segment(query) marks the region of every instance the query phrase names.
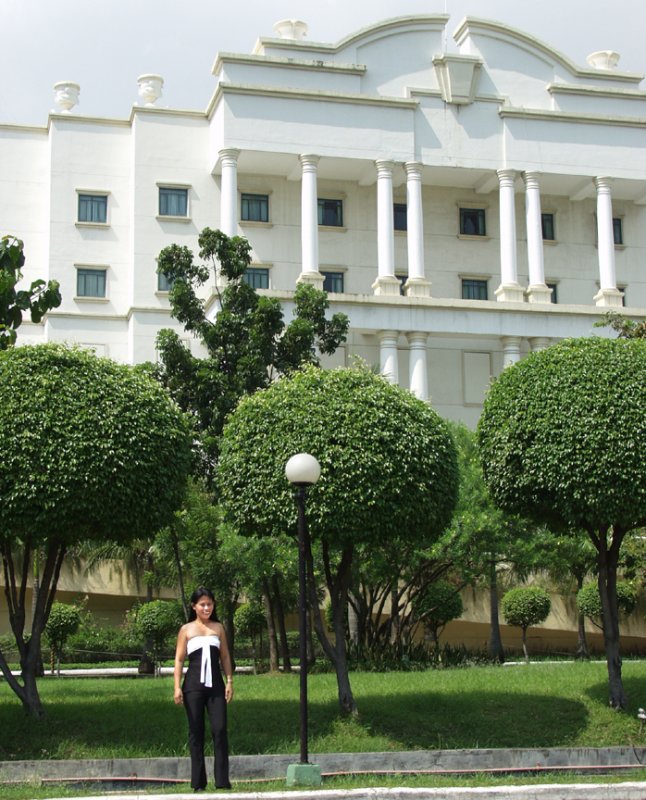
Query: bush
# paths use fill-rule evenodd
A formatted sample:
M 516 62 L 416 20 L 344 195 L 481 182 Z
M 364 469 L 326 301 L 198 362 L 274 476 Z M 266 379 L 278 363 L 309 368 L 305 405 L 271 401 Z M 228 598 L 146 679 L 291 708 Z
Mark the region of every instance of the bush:
M 81 622 L 81 612 L 78 607 L 68 604 L 54 602 L 51 608 L 48 620 L 45 627 L 45 634 L 51 649 L 51 670 L 53 675 L 56 661 L 58 668 L 58 672 L 60 675 L 60 660 L 66 643 L 70 636 L 78 630 Z
M 589 582 L 580 589 L 577 595 L 577 604 L 579 611 L 596 625 L 601 628 L 602 609 L 598 586 L 597 582 Z M 620 616 L 628 617 L 634 610 L 637 603 L 637 597 L 633 585 L 627 581 L 616 581 L 618 609 Z
M 143 638 L 129 625 L 117 627 L 100 627 L 90 614 L 83 617 L 79 630 L 69 637 L 61 662 L 75 662 L 92 663 L 118 661 L 138 660 L 143 652 Z
M 549 614 L 551 606 L 551 601 L 548 592 L 536 586 L 518 587 L 507 592 L 502 599 L 502 610 L 504 618 L 509 625 L 521 627 L 523 635 L 523 649 L 525 660 L 529 660 L 526 641 L 526 632 L 530 626 L 539 624 L 545 620 Z
M 181 605 L 176 601 L 154 600 L 135 607 L 132 623 L 134 628 L 150 647 L 152 658 L 158 669 L 164 651 L 169 645 L 169 639 L 175 636 L 185 621 Z

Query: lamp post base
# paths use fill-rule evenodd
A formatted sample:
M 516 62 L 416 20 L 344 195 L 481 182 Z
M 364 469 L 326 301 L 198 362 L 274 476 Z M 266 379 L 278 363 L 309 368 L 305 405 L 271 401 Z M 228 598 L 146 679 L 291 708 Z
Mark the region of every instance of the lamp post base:
M 301 786 L 320 786 L 322 782 L 321 770 L 320 766 L 307 763 L 288 764 L 286 779 L 286 784 L 288 787 Z

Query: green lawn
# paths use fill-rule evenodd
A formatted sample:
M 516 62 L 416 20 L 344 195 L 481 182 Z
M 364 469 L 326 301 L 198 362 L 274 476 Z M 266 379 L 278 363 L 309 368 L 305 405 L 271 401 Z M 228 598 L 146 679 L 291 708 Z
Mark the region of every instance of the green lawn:
M 477 667 L 409 673 L 356 673 L 350 678 L 359 708 L 358 718 L 344 718 L 338 712 L 335 677 L 329 673 L 309 676 L 310 752 L 357 752 L 444 748 L 558 747 L 646 744 L 646 733 L 640 733 L 636 708 L 646 704 L 646 662 L 625 662 L 624 681 L 629 700 L 628 713 L 616 713 L 607 706 L 607 676 L 605 663 L 541 663 L 503 667 Z M 0 738 L 0 760 L 100 758 L 186 755 L 186 724 L 183 710 L 172 703 L 172 678 L 43 679 L 39 684 L 47 715 L 41 724 L 27 718 L 6 683 L 0 683 L 0 730 L 12 732 Z M 236 693 L 229 720 L 231 754 L 298 753 L 298 675 L 238 675 L 235 682 Z

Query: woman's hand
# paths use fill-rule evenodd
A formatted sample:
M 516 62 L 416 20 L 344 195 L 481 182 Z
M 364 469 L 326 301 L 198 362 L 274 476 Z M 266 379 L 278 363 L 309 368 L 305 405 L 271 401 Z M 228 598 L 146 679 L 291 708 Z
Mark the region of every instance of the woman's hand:
M 233 698 L 234 691 L 233 688 L 233 683 L 227 680 L 225 687 L 225 699 L 228 704 Z
M 174 700 L 175 704 L 179 705 L 183 703 L 183 693 L 181 689 L 182 688 L 176 688 L 174 691 Z

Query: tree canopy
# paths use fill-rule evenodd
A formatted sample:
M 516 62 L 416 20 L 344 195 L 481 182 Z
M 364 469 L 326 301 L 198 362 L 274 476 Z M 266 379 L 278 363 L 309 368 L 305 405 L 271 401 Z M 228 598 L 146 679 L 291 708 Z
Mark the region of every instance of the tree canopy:
M 646 413 L 646 340 L 638 338 L 603 339 L 591 338 L 567 340 L 529 356 L 503 371 L 489 391 L 477 430 L 485 479 L 495 501 L 506 510 L 522 514 L 572 532 L 586 531 L 597 552 L 597 573 L 604 620 L 604 636 L 610 683 L 610 702 L 615 707 L 624 707 L 625 699 L 621 679 L 616 582 L 621 544 L 628 532 L 646 522 Z
M 17 286 L 22 277 L 22 268 L 25 263 L 24 244 L 21 240 L 11 236 L 3 236 L 0 240 L 0 350 L 4 350 L 15 343 L 17 336 L 16 330 L 22 324 L 24 312 L 29 312 L 32 322 L 39 322 L 47 311 L 60 305 L 61 299 L 58 282 L 51 280 L 47 282 L 41 279 L 32 282 L 28 289 L 18 290 Z
M 0 668 L 30 713 L 42 714 L 34 680 L 41 636 L 53 601 L 62 560 L 68 547 L 85 539 L 125 541 L 149 535 L 170 522 L 183 497 L 192 462 L 190 422 L 155 381 L 132 368 L 98 357 L 87 351 L 51 344 L 8 349 L 0 354 L 0 438 L 3 443 L 3 457 L 0 461 L 0 546 L 5 574 L 5 589 L 11 626 L 19 649 L 24 687 L 19 686 L 0 653 Z M 40 553 L 41 573 L 30 640 L 25 639 L 26 593 L 32 556 Z
M 228 237 L 220 231 L 205 228 L 199 235 L 199 258 L 205 263 L 196 263 L 193 252 L 187 247 L 174 244 L 161 250 L 158 259 L 158 271 L 166 276 L 171 286 L 169 296 L 173 316 L 202 343 L 206 351 L 205 357 L 194 356 L 173 330 L 161 330 L 156 341 L 161 359 L 156 373 L 182 408 L 192 414 L 201 437 L 206 473 L 209 474 L 217 457 L 219 440 L 226 417 L 234 410 L 240 397 L 268 386 L 279 374 L 287 374 L 307 362 L 318 364 L 318 353 L 331 355 L 346 338 L 348 323 L 346 315 L 338 313 L 326 318 L 329 305 L 326 294 L 309 285 L 299 284 L 294 295 L 294 319 L 286 325 L 279 300 L 258 293 L 244 279 L 251 260 L 251 247 L 243 237 Z M 205 289 L 209 289 L 215 296 L 205 297 Z
M 230 519 L 243 533 L 266 535 L 283 531 L 296 533 L 296 507 L 284 471 L 287 460 L 297 452 L 310 452 L 321 464 L 321 480 L 308 491 L 308 519 L 313 540 L 320 544 L 320 574 L 325 575 L 335 625 L 335 645 L 327 641 L 318 612 L 313 617 L 321 644 L 336 666 L 340 704 L 346 710 L 356 710 L 347 678 L 345 643 L 345 611 L 355 548 L 366 543 L 374 549 L 392 540 L 438 537 L 451 518 L 457 495 L 457 464 L 454 444 L 445 424 L 429 406 L 363 367 L 325 371 L 308 367 L 241 401 L 224 428 L 217 477 L 220 499 Z M 315 592 L 311 597 L 311 608 L 319 611 Z

